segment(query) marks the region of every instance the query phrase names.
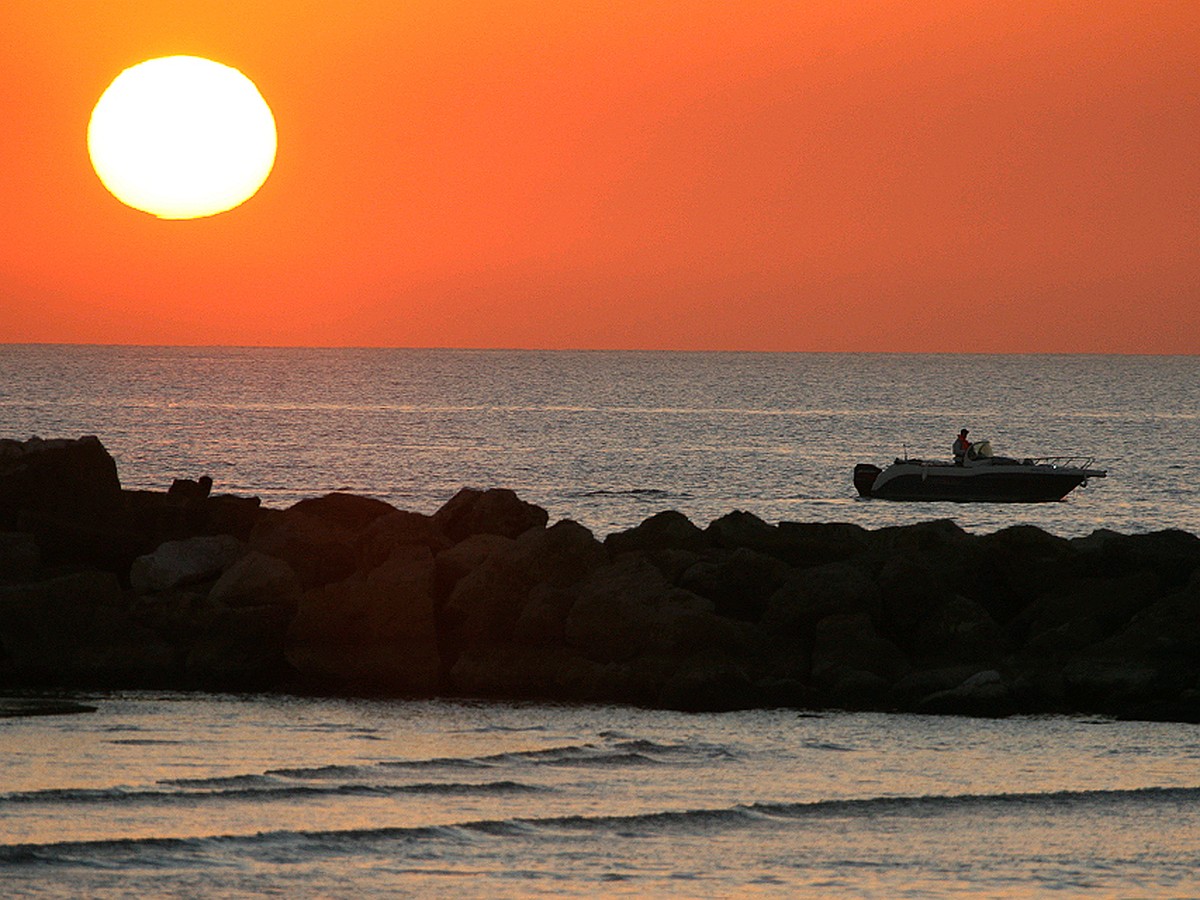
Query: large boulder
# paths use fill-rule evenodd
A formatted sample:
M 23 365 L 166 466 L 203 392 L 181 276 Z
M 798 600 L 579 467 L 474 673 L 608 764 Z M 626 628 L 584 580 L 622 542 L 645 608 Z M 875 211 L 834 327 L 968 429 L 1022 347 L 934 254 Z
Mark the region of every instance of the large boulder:
M 1101 529 L 1086 537 L 1072 540 L 1071 544 L 1078 554 L 1077 567 L 1088 575 L 1105 578 L 1121 577 L 1137 571 L 1153 571 L 1162 579 L 1165 586 L 1172 588 L 1183 586 L 1200 567 L 1200 538 L 1180 530 L 1166 530 L 1145 534 L 1125 535 Z
M 285 657 L 301 676 L 317 685 L 348 691 L 400 695 L 425 695 L 434 692 L 441 680 L 441 662 L 438 650 L 433 597 L 434 565 L 431 555 L 422 560 L 393 559 L 367 574 L 358 573 L 343 581 L 314 588 L 305 594 L 287 632 Z
M 664 708 L 695 712 L 717 712 L 751 708 L 761 705 L 762 695 L 743 667 L 731 662 L 712 661 L 702 658 L 695 661 L 686 661 L 669 676 L 658 692 L 655 704 Z
M 864 614 L 877 622 L 881 614 L 881 601 L 879 587 L 863 570 L 849 563 L 836 562 L 823 566 L 793 571 L 769 600 L 762 621 L 762 628 L 766 632 L 800 639 L 804 642 L 811 642 L 816 623 L 831 615 Z
M 740 510 L 735 510 L 711 522 L 704 533 L 707 540 L 712 546 L 729 549 L 744 548 L 767 554 L 777 555 L 786 553 L 787 544 L 778 527 L 767 523 L 754 514 Z
M 184 663 L 185 683 L 207 689 L 245 691 L 277 688 L 290 680 L 292 671 L 285 660 L 285 638 L 292 613 L 290 609 L 279 605 L 255 605 L 218 610 L 208 619 L 191 644 Z
M 189 538 L 185 540 L 164 542 L 150 554 L 138 558 L 134 561 L 130 574 L 131 585 L 137 593 L 143 594 L 166 590 L 216 579 L 232 565 L 244 551 L 244 545 L 230 534 Z
M 948 551 L 959 553 L 976 539 L 951 519 L 939 519 L 899 526 L 884 527 L 870 534 L 870 543 L 877 548 L 907 555 L 940 555 Z
M 542 508 L 519 499 L 513 491 L 506 489 L 493 489 L 482 491 L 464 487 L 433 515 L 435 522 L 452 541 L 458 542 L 473 534 L 486 533 L 515 538 L 532 529 L 545 527 L 548 520 L 548 513 Z
M 611 555 L 628 552 L 649 552 L 670 550 L 703 551 L 707 545 L 705 533 L 680 512 L 668 510 L 650 517 L 634 528 L 608 535 L 603 543 Z
M 1017 525 L 977 538 L 972 545 L 975 558 L 971 583 L 963 586 L 962 592 L 981 602 L 997 623 L 1005 627 L 1030 603 L 1045 595 L 1061 591 L 1073 577 L 1072 564 L 1078 554 L 1069 541 L 1030 525 Z
M 0 531 L 0 583 L 25 580 L 33 576 L 41 566 L 41 556 L 35 537 L 28 533 Z
M 1030 656 L 1061 657 L 1112 636 L 1126 627 L 1136 614 L 1150 606 L 1162 594 L 1163 582 L 1158 572 L 1151 570 L 1136 570 L 1114 577 L 1087 577 L 1065 584 L 1062 590 L 1047 594 L 1030 604 L 1012 623 L 1009 630 L 1019 639 L 1024 639 L 1024 652 Z
M 211 603 L 228 608 L 259 607 L 263 606 L 294 610 L 297 606 L 303 589 L 295 572 L 288 563 L 257 551 L 251 550 L 234 562 L 217 580 L 209 592 L 208 599 Z
M 973 599 L 957 594 L 951 594 L 941 599 L 922 620 L 914 632 L 909 646 L 915 655 L 945 663 L 976 663 L 981 665 L 993 663 L 1006 653 L 1007 647 L 1003 632 L 985 608 Z
M 815 683 L 830 693 L 834 701 L 852 705 L 881 696 L 899 679 L 911 670 L 910 664 L 898 647 L 877 633 L 870 618 L 862 613 L 850 615 L 835 615 L 824 618 L 817 624 L 812 653 L 812 675 Z
M 427 552 L 436 555 L 452 546 L 452 542 L 445 536 L 432 517 L 409 511 L 391 511 L 372 520 L 360 530 L 355 539 L 359 567 L 365 570 L 373 569 L 394 556 L 419 558 Z
M 482 563 L 459 579 L 442 610 L 442 620 L 453 651 L 493 644 L 503 644 L 512 640 L 515 627 L 534 588 L 571 590 L 592 571 L 608 562 L 604 548 L 586 528 L 570 520 L 563 520 L 548 529 L 529 529 L 503 551 L 490 553 Z
M 845 523 L 810 523 L 780 522 L 777 527 L 778 547 L 771 552 L 795 566 L 813 566 L 838 561 L 844 561 L 867 551 L 870 546 L 870 533 L 859 525 Z
M 617 685 L 620 678 L 618 667 L 606 666 L 583 658 L 567 648 L 506 643 L 492 646 L 475 648 L 459 656 L 449 672 L 449 683 L 457 693 L 475 696 L 530 699 L 549 699 L 583 701 L 611 701 L 617 698 L 624 699 L 627 693 L 623 685 Z
M 746 621 L 759 621 L 767 607 L 769 599 L 786 579 L 791 571 L 786 563 L 773 556 L 741 547 L 731 551 L 723 552 L 697 562 L 683 573 L 679 581 L 681 586 L 714 602 L 718 614 L 731 618 Z
M 130 533 L 123 521 L 123 497 L 113 459 L 97 438 L 89 436 L 74 440 L 0 440 L 0 530 L 14 530 L 34 534 L 42 561 L 48 565 L 84 565 L 101 568 L 124 577 L 133 558 L 155 546 L 141 535 Z
M 884 629 L 902 643 L 910 642 L 918 630 L 952 593 L 945 581 L 924 559 L 896 553 L 885 561 L 876 579 L 880 592 Z
M 351 575 L 358 566 L 355 532 L 340 524 L 292 508 L 285 511 L 265 511 L 255 525 L 250 536 L 249 547 L 264 554 L 287 562 L 296 573 L 305 588 L 316 587 L 343 580 Z
M 984 670 L 974 674 L 951 689 L 935 692 L 921 699 L 917 705 L 917 712 L 940 714 L 963 715 L 981 717 L 1001 717 L 1010 715 L 1017 710 L 1010 688 L 997 670 Z
M 385 502 L 373 498 L 338 492 L 333 492 L 320 497 L 304 499 L 292 505 L 288 511 L 308 516 L 353 532 L 362 530 L 381 517 L 396 513 L 396 508 Z
M 125 613 L 125 598 L 117 578 L 110 572 L 82 571 L 55 576 L 38 582 L 0 587 L 0 681 L 9 684 L 119 686 L 163 683 L 173 678 L 175 657 L 172 648 L 155 633 L 135 623 Z
M 491 558 L 511 552 L 515 545 L 515 539 L 493 534 L 475 534 L 437 553 L 435 560 L 435 593 L 441 602 L 449 597 L 457 585 L 465 576 L 481 567 Z
M 579 588 L 578 597 L 563 623 L 566 642 L 585 657 L 600 662 L 621 662 L 648 655 L 682 657 L 697 654 L 723 655 L 743 649 L 742 631 L 736 624 L 716 615 L 712 602 L 686 590 L 672 587 L 652 564 L 634 555 L 626 555 L 593 572 Z
M 35 437 L 26 441 L 0 440 L 0 528 L 17 528 L 25 519 L 64 519 L 82 522 L 106 519 L 119 512 L 121 505 L 121 489 L 114 460 L 96 437 L 87 436 L 74 440 L 61 439 L 45 440 Z

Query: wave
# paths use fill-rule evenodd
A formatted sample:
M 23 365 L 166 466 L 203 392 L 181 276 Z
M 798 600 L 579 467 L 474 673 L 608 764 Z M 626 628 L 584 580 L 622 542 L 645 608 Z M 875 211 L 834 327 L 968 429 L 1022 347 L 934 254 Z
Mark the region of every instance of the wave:
M 263 800 L 344 795 L 453 792 L 458 793 L 539 790 L 512 780 L 481 782 L 432 782 L 413 784 L 378 783 L 390 772 L 441 770 L 493 770 L 503 767 L 539 766 L 560 767 L 631 767 L 738 759 L 735 753 L 722 745 L 699 742 L 671 744 L 630 737 L 604 746 L 592 744 L 575 744 L 470 757 L 455 757 L 275 768 L 259 774 L 163 779 L 156 788 L 125 787 L 50 789 L 24 792 L 0 793 L 0 808 L 11 803 L 72 803 L 163 802 L 204 800 Z
M 53 803 L 66 804 L 162 803 L 181 802 L 189 804 L 212 801 L 285 801 L 329 797 L 362 796 L 393 796 L 409 794 L 432 795 L 496 795 L 545 792 L 553 789 L 507 780 L 480 783 L 458 782 L 438 782 L 407 784 L 386 784 L 352 783 L 324 785 L 299 785 L 276 782 L 254 786 L 215 788 L 207 790 L 185 790 L 140 789 L 117 787 L 96 789 L 80 788 L 51 789 L 0 794 L 0 808 L 7 804 Z
M 1125 804 L 1174 805 L 1191 809 L 1200 799 L 1200 787 L 1182 788 L 1153 787 L 1141 789 L 864 798 L 790 803 L 756 803 L 723 808 L 652 812 L 632 815 L 574 815 L 473 821 L 446 825 L 334 830 L 285 830 L 244 835 L 224 835 L 182 838 L 149 838 L 0 845 L 0 864 L 104 866 L 169 855 L 178 863 L 189 857 L 201 860 L 213 853 L 226 858 L 230 851 L 276 859 L 281 852 L 342 854 L 382 844 L 475 843 L 481 838 L 560 839 L 564 830 L 601 835 L 616 831 L 628 835 L 659 836 L 672 833 L 706 834 L 720 828 L 784 827 L 788 821 L 862 817 L 927 817 L 967 811 L 995 815 L 1006 807 L 1019 808 L 1022 815 L 1054 808 Z

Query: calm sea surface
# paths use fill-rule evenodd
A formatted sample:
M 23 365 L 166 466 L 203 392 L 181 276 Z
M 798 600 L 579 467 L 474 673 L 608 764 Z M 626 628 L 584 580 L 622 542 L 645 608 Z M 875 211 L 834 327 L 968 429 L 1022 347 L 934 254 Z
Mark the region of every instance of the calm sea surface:
M 165 489 L 174 477 L 212 476 L 216 491 L 257 495 L 273 507 L 337 489 L 367 494 L 415 511 L 432 512 L 463 486 L 508 487 L 548 510 L 552 521 L 572 517 L 600 535 L 631 527 L 663 508 L 679 509 L 702 526 L 733 509 L 749 510 L 769 521 L 850 521 L 870 528 L 948 516 L 972 531 L 990 531 L 1023 521 L 1072 537 L 1101 527 L 1130 532 L 1176 527 L 1200 531 L 1200 357 L 1012 356 L 159 348 L 0 346 L 0 437 L 98 435 L 114 455 L 125 487 Z M 858 500 L 850 479 L 856 461 L 888 462 L 900 455 L 949 459 L 953 437 L 964 425 L 1004 456 L 1087 455 L 1110 472 L 1060 503 L 1019 506 L 885 503 Z
M 692 715 L 625 708 L 101 693 L 90 715 L 0 720 L 0 888 L 4 896 L 123 897 L 597 896 L 978 897 L 1200 897 L 1200 727 L 1059 717 L 988 720 L 782 711 Z M 680 509 L 701 525 L 735 508 L 772 520 L 851 521 L 872 528 L 948 515 L 975 532 L 1029 522 L 1070 537 L 1094 530 L 1200 529 L 1200 360 L 1195 358 L 910 356 L 0 347 L 0 437 L 99 435 L 116 458 L 125 487 L 164 489 L 174 477 L 213 476 L 218 491 L 258 495 L 273 507 L 332 490 L 350 490 L 430 513 L 462 486 L 503 486 L 600 534 L 631 527 L 662 508 Z M 953 435 L 964 425 L 1006 455 L 1087 454 L 1111 473 L 1059 503 L 1027 506 L 889 504 L 855 499 L 852 465 L 902 455 L 948 457 Z

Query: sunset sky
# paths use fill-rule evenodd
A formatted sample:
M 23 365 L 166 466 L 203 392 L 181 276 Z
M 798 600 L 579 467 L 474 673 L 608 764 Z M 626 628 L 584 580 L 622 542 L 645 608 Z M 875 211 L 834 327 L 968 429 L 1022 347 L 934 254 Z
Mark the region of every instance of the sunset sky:
M 1200 353 L 1200 2 L 899 0 L 895 2 L 644 0 L 490 2 L 486 0 L 238 0 L 3 0 L 0 11 L 0 342 L 873 351 Z M 279 156 L 265 186 L 244 205 L 209 218 L 169 222 L 126 207 L 106 191 L 90 165 L 85 134 L 96 99 L 123 69 L 149 58 L 177 54 L 201 55 L 239 69 L 255 82 L 277 119 Z

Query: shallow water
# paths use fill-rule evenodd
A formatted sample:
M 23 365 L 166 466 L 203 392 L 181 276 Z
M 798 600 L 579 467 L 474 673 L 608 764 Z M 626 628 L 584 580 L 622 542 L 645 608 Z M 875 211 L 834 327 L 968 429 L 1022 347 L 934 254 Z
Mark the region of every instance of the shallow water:
M 509 487 L 548 510 L 552 520 L 572 517 L 600 535 L 631 527 L 662 509 L 677 508 L 702 526 L 733 509 L 749 510 L 769 521 L 851 521 L 872 528 L 950 516 L 970 530 L 991 531 L 1023 521 L 1072 537 L 1103 527 L 1126 532 L 1200 528 L 1200 357 L 1032 356 L 85 347 L 0 346 L 0 434 L 16 438 L 98 434 L 113 454 L 126 487 L 165 489 L 175 477 L 213 476 L 218 492 L 255 494 L 276 507 L 335 489 L 367 494 L 415 511 L 433 512 L 462 486 Z M 1085 454 L 1111 473 L 1056 503 L 1032 505 L 890 503 L 858 500 L 850 479 L 856 461 L 885 463 L 900 455 L 948 459 L 953 438 L 964 425 L 1004 456 Z
M 130 694 L 98 696 L 96 714 L 0 722 L 0 860 L 8 896 L 239 896 L 277 891 L 293 896 L 455 895 L 460 896 L 726 896 L 1033 897 L 1047 894 L 1164 897 L 1196 896 L 1200 887 L 1200 727 L 1068 718 L 1018 718 L 1001 721 L 864 714 L 799 715 L 787 710 L 695 715 L 630 708 Z

